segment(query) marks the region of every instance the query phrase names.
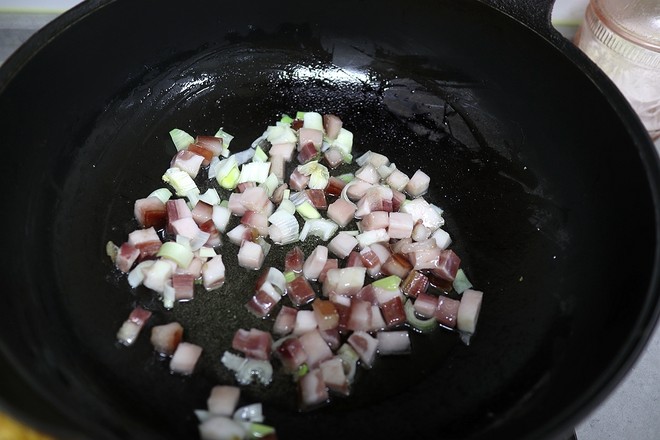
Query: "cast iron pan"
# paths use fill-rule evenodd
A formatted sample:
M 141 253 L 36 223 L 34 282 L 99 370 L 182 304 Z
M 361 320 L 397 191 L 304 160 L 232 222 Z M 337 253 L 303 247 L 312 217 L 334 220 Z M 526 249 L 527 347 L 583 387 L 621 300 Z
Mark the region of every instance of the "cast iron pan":
M 2 175 L 5 204 L 5 276 L 0 314 L 3 407 L 29 422 L 69 439 L 176 439 L 197 437 L 193 409 L 203 407 L 211 386 L 232 381 L 218 361 L 236 327 L 265 326 L 244 313 L 243 303 L 256 275 L 235 269 L 235 257 L 229 248 L 225 254 L 231 281 L 217 293 L 200 293 L 195 300 L 166 312 L 146 291 L 131 291 L 104 254 L 106 240 L 121 242 L 133 227 L 132 202 L 160 185 L 160 177 L 173 153 L 167 132 L 174 127 L 210 135 L 220 126 L 237 135 L 233 145 L 246 147 L 279 114 L 307 110 L 337 113 L 355 133 L 357 152 L 380 150 L 410 173 L 420 167 L 433 177 L 429 198 L 446 210 L 447 226 L 467 273 L 486 296 L 477 334 L 468 348 L 451 331 L 414 337 L 415 353 L 409 358 L 380 359 L 373 371 L 362 371 L 352 397 L 312 413 L 297 413 L 291 384 L 283 380 L 267 390 L 247 388 L 244 402 L 264 401 L 267 421 L 277 427 L 279 438 L 542 438 L 560 435 L 605 396 L 627 371 L 648 337 L 659 315 L 660 166 L 653 146 L 629 106 L 603 74 L 549 28 L 546 2 L 496 2 L 507 14 L 478 1 L 339 1 L 329 4 L 143 1 L 86 2 L 52 23 L 28 42 L 0 71 L 0 128 L 5 156 Z M 147 327 L 177 319 L 185 325 L 185 339 L 206 347 L 193 377 L 170 376 L 166 363 L 153 354 L 146 335 L 130 348 L 116 346 L 114 333 L 136 303 L 155 311 Z

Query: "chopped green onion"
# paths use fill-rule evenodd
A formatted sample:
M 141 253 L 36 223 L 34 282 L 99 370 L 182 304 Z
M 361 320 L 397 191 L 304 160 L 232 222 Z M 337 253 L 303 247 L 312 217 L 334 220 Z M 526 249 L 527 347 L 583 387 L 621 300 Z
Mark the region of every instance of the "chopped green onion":
M 406 315 L 407 321 L 412 327 L 419 331 L 423 333 L 427 333 L 434 330 L 439 326 L 435 318 L 423 319 L 418 318 L 415 313 L 413 302 L 409 298 L 404 305 L 404 311 Z
M 284 274 L 286 282 L 289 283 L 296 279 L 296 273 L 292 271 L 288 271 L 284 273 Z
M 359 359 L 359 356 L 355 350 L 348 343 L 344 343 L 337 351 L 337 355 L 342 361 L 342 365 L 347 378 L 350 384 L 352 383 L 356 373 L 357 369 L 357 363 Z
M 324 189 L 327 187 L 330 175 L 328 168 L 321 164 L 316 160 L 307 162 L 307 163 L 306 164 L 298 166 L 297 169 L 300 173 L 306 176 L 310 176 L 310 180 L 308 186 L 312 189 Z
M 336 139 L 332 144 L 332 146 L 337 148 L 341 151 L 346 159 L 346 156 L 351 154 L 353 142 L 353 133 L 346 129 L 342 127 Z
M 260 439 L 275 433 L 275 429 L 274 427 L 258 423 L 250 423 L 248 430 L 248 439 Z
M 395 275 L 392 275 L 375 281 L 371 284 L 375 287 L 382 288 L 386 290 L 395 290 L 399 288 L 401 282 L 401 278 Z
M 216 133 L 214 136 L 222 139 L 223 141 L 223 148 L 221 153 L 223 157 L 228 157 L 229 155 L 229 146 L 231 142 L 234 138 L 234 136 L 225 132 L 221 127 Z
M 195 139 L 191 135 L 184 131 L 177 128 L 173 128 L 169 133 L 172 140 L 178 152 L 179 151 L 187 149 L 190 144 L 194 143 Z
M 299 240 L 304 242 L 308 236 L 315 236 L 320 238 L 325 241 L 327 241 L 335 234 L 339 226 L 331 220 L 321 218 L 311 219 L 306 221 L 300 233 Z
M 189 204 L 191 208 L 191 209 L 195 207 L 199 200 L 200 192 L 198 188 L 194 188 L 186 192 L 185 197 L 188 198 Z
M 175 167 L 166 170 L 165 174 L 162 176 L 162 180 L 170 184 L 174 188 L 175 192 L 178 196 L 186 196 L 189 191 L 199 191 L 194 181 L 189 174 Z
M 228 208 L 229 203 L 228 200 L 223 200 L 219 203 L 219 207 L 220 206 L 227 208 Z
M 167 258 L 175 262 L 180 268 L 187 268 L 193 260 L 194 255 L 190 248 L 176 242 L 169 241 L 162 244 L 157 252 L 157 256 Z
M 346 173 L 348 174 L 343 174 L 336 177 L 346 183 L 348 183 L 354 180 L 355 176 L 351 173 Z
M 294 120 L 293 118 L 286 114 L 283 114 L 281 119 L 280 122 L 287 124 L 291 124 Z
M 263 150 L 260 146 L 257 146 L 253 157 L 252 160 L 254 162 L 267 162 L 268 160 L 268 156 Z
M 289 214 L 293 214 L 296 212 L 296 208 L 292 201 L 288 199 L 283 199 L 279 206 L 277 210 L 282 210 L 288 212 Z
M 289 190 L 291 189 L 285 189 L 283 192 L 283 200 L 289 200 L 291 191 Z
M 318 130 L 323 131 L 323 120 L 321 114 L 314 112 L 305 112 L 303 119 L 303 127 Z
M 241 167 L 238 183 L 253 182 L 260 183 L 264 183 L 268 177 L 270 169 L 270 162 L 252 162 L 246 163 Z
M 300 205 L 296 207 L 296 211 L 305 219 L 317 219 L 321 218 L 321 215 L 315 207 L 314 207 L 310 202 L 306 201 Z
M 300 120 L 304 120 L 305 114 L 305 112 L 299 111 L 296 114 L 296 119 Z
M 162 201 L 161 202 L 165 203 L 171 198 L 172 194 L 170 190 L 166 188 L 159 188 L 148 195 L 148 197 L 155 197 Z
M 457 273 L 453 282 L 453 288 L 457 293 L 462 294 L 464 291 L 473 287 L 472 283 L 470 282 L 462 269 L 458 269 Z
M 209 188 L 206 192 L 202 194 L 198 197 L 200 201 L 202 201 L 210 205 L 218 205 L 220 202 L 220 198 L 218 193 L 216 189 L 214 188 Z
M 224 188 L 229 190 L 233 190 L 237 186 L 240 173 L 235 157 L 233 155 L 220 162 L 217 172 L 216 179 L 220 186 Z
M 309 366 L 305 363 L 303 363 L 298 369 L 296 373 L 297 377 L 302 377 L 306 375 L 309 371 Z
M 263 184 L 259 185 L 262 186 L 266 190 L 268 197 L 271 197 L 277 188 L 279 184 L 278 177 L 271 173 Z
M 106 245 L 106 253 L 110 258 L 112 262 L 115 262 L 117 254 L 119 249 L 117 245 L 113 242 L 112 241 L 108 241 Z

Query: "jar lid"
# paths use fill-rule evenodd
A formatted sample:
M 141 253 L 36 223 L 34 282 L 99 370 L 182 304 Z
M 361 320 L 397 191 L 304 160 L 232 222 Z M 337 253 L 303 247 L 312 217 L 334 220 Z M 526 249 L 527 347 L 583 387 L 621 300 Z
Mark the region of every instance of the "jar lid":
M 660 52 L 660 0 L 592 0 L 591 3 L 594 13 L 601 22 L 615 33 L 635 44 L 655 52 Z

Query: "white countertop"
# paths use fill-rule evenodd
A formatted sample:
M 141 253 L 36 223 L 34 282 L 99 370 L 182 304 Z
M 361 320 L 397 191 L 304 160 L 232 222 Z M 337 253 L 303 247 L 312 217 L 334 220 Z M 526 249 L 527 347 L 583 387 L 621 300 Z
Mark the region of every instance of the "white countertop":
M 635 365 L 611 395 L 576 428 L 578 440 L 660 440 L 660 327 L 657 327 L 652 338 Z M 58 15 L 63 10 L 78 3 L 78 0 L 0 0 L 0 64 L 36 31 Z M 587 0 L 557 0 L 555 12 L 555 23 L 563 26 L 560 30 L 572 33 Z M 17 4 L 24 10 L 27 5 L 36 8 L 27 13 L 11 11 Z M 660 149 L 660 140 L 655 144 Z M 35 13 L 36 10 L 49 12 Z

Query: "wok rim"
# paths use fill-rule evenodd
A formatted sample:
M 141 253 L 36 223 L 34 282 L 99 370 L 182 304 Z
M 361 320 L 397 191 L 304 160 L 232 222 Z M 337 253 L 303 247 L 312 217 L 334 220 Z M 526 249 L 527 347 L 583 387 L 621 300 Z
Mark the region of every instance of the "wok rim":
M 639 118 L 621 92 L 600 68 L 568 40 L 561 37 L 557 31 L 548 33 L 537 30 L 493 4 L 496 1 L 474 0 L 497 11 L 518 25 L 522 25 L 559 52 L 589 80 L 611 107 L 620 120 L 642 162 L 642 168 L 649 186 L 655 220 L 655 247 L 653 268 L 641 315 L 623 344 L 618 349 L 616 358 L 592 381 L 592 385 L 580 397 L 550 418 L 541 426 L 530 432 L 530 437 L 541 437 L 564 434 L 583 419 L 605 400 L 629 373 L 647 345 L 660 320 L 660 156 Z M 0 98 L 5 89 L 27 64 L 63 32 L 90 15 L 99 13 L 105 7 L 117 2 L 117 0 L 86 0 L 55 18 L 34 34 L 13 53 L 7 59 L 0 68 Z M 27 425 L 67 438 L 79 438 L 80 432 L 70 431 L 70 423 L 75 420 L 74 408 L 64 407 L 54 396 L 38 391 L 38 381 L 28 368 L 24 368 L 0 339 L 0 355 L 26 383 L 31 385 L 34 396 L 62 409 L 62 413 L 71 419 L 60 425 L 45 424 L 43 415 L 19 410 L 4 396 L 0 396 L 0 408 L 8 414 Z

